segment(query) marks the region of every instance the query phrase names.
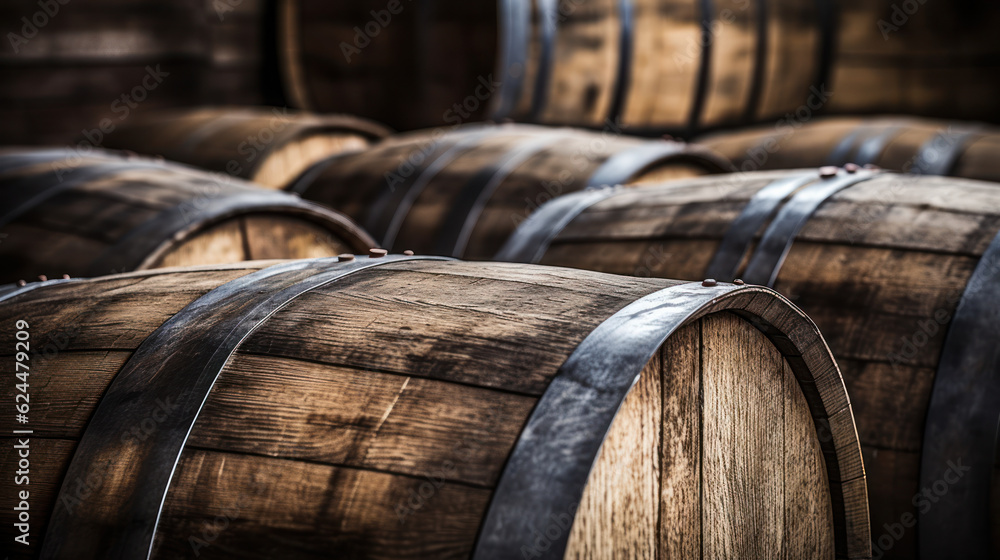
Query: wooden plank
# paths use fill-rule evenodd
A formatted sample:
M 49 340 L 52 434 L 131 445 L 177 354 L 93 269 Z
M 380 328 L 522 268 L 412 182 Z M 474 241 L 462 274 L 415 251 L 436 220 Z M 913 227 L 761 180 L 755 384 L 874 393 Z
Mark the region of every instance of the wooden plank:
M 703 396 L 704 400 L 702 443 L 703 478 L 702 483 L 703 556 L 711 558 L 768 558 L 772 551 L 781 550 L 783 541 L 785 480 L 783 471 L 785 436 L 783 427 L 784 407 L 784 365 L 781 357 L 759 332 L 747 329 L 736 320 L 710 316 L 703 320 L 702 338 Z
M 332 550 L 346 557 L 361 557 L 377 559 L 464 558 L 470 554 L 478 526 L 489 499 L 489 490 L 444 483 L 440 487 L 425 479 L 370 472 L 297 461 L 187 449 L 179 462 L 160 520 L 152 558 L 174 558 L 194 555 L 196 545 L 199 558 L 327 558 Z
M 209 397 L 189 440 L 190 445 L 207 449 L 305 460 L 403 474 L 416 477 L 431 476 L 483 486 L 493 485 L 536 399 L 425 379 L 357 370 L 284 358 L 237 354 L 225 369 Z

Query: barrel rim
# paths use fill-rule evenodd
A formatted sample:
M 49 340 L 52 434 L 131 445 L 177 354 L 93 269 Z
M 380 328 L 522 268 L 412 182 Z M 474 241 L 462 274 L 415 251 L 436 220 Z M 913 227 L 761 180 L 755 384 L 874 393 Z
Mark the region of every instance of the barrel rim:
M 868 503 L 860 445 L 846 388 L 833 356 L 813 321 L 781 295 L 766 287 L 725 285 L 706 282 L 678 284 L 640 298 L 603 322 L 584 339 L 563 364 L 534 409 L 505 465 L 482 523 L 473 554 L 474 560 L 489 560 L 514 557 L 522 553 L 521 546 L 531 542 L 538 527 L 546 527 L 553 516 L 575 512 L 603 442 L 621 406 L 645 366 L 661 346 L 677 329 L 712 313 L 735 311 L 771 340 L 792 369 L 807 400 L 823 450 L 833 509 L 836 551 L 838 557 L 871 558 L 868 508 L 850 508 L 847 504 Z M 563 558 L 570 532 L 565 530 L 540 554 L 541 558 Z M 821 433 L 821 425 L 829 426 L 829 436 Z

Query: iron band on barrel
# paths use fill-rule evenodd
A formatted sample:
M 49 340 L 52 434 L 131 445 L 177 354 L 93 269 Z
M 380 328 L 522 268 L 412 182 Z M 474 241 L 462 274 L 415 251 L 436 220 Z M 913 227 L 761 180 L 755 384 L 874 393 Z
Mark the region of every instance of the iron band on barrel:
M 603 442 L 622 404 L 645 366 L 666 340 L 683 325 L 714 311 L 738 307 L 741 301 L 750 301 L 761 288 L 720 285 L 712 287 L 689 283 L 661 290 L 632 303 L 602 323 L 581 342 L 562 366 L 534 409 L 503 470 L 479 533 L 473 556 L 473 560 L 497 560 L 522 557 L 522 548 L 533 541 L 539 528 L 549 526 L 553 519 L 574 515 Z M 778 306 L 769 306 L 759 314 L 742 314 L 767 336 L 782 338 L 784 343 L 777 345 L 794 371 L 809 372 L 805 365 L 807 349 L 823 342 L 815 329 L 796 345 L 769 322 L 779 313 Z M 563 529 L 544 551 L 533 550 L 543 559 L 563 559 L 571 531 Z M 863 471 L 841 472 L 840 465 L 832 464 L 827 467 L 830 478 L 839 483 L 864 481 Z M 837 536 L 837 557 L 850 557 L 846 536 Z M 844 503 L 842 494 L 833 498 L 835 502 Z M 826 441 L 823 445 L 835 448 L 836 442 Z M 846 535 L 845 526 L 836 530 Z
M 929 560 L 949 558 L 989 558 L 991 554 L 991 498 L 1000 413 L 1000 385 L 997 380 L 1000 369 L 1000 347 L 997 343 L 1000 313 L 1000 233 L 989 245 L 968 282 L 949 327 L 938 366 L 927 414 L 921 458 L 920 488 L 934 490 L 936 485 L 947 484 L 947 491 L 928 511 L 920 510 L 918 523 L 921 558 Z
M 428 257 L 387 257 L 375 260 L 365 259 L 339 264 L 332 259 L 293 261 L 264 269 L 226 283 L 188 305 L 144 340 L 113 380 L 90 421 L 72 459 L 43 543 L 42 556 L 49 558 L 74 558 L 84 556 L 103 556 L 121 558 L 148 558 L 161 511 L 175 468 L 193 426 L 220 373 L 239 344 L 274 313 L 304 293 L 370 267 L 402 260 L 424 260 Z M 118 468 L 130 467 L 130 472 L 119 483 L 128 499 L 111 510 L 119 521 L 107 527 L 84 515 L 74 515 L 66 505 L 72 503 L 73 481 L 113 475 L 111 463 L 105 459 L 122 450 L 137 458 Z M 172 410 L 145 440 L 127 439 L 122 427 L 142 423 L 158 399 L 172 402 Z M 86 503 L 102 500 L 102 494 L 95 492 Z

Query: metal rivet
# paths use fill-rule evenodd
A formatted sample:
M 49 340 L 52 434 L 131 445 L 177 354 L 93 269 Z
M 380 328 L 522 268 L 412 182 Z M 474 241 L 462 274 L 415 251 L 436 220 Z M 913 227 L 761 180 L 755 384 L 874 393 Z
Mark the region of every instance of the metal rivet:
M 17 285 L 20 287 L 22 287 L 26 286 L 27 282 L 26 281 L 22 279 L 17 281 Z
M 369 258 L 380 258 L 384 257 L 389 253 L 385 249 L 373 248 L 369 250 Z
M 338 262 L 350 262 L 355 260 L 355 256 L 351 254 L 342 254 L 338 256 Z
M 821 178 L 828 178 L 835 177 L 839 172 L 839 168 L 834 166 L 824 166 L 819 169 L 819 173 Z
M 733 283 L 736 285 L 742 286 L 746 284 L 745 283 L 744 281 L 740 279 L 736 279 Z
M 39 281 L 44 282 L 48 280 L 47 276 L 45 275 L 39 275 L 38 278 Z
M 67 279 L 65 280 L 71 279 L 70 275 L 68 274 L 63 274 L 62 277 L 62 279 Z
M 844 165 L 844 170 L 848 173 L 853 174 L 857 172 L 860 168 L 861 167 L 856 164 L 852 163 L 848 163 Z
M 718 282 L 714 279 L 707 279 L 702 282 L 703 287 L 714 287 L 718 285 Z
M 405 250 L 403 253 L 404 255 L 409 256 L 414 256 L 415 253 L 411 250 Z

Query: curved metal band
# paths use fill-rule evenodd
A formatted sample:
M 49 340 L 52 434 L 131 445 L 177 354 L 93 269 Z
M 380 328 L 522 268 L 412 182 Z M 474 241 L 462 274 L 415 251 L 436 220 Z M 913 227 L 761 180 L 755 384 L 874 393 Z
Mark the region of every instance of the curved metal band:
M 792 246 L 796 236 L 820 205 L 833 195 L 849 187 L 875 177 L 879 173 L 865 171 L 854 174 L 842 173 L 835 177 L 811 185 L 801 190 L 787 203 L 781 209 L 768 227 L 743 275 L 743 279 L 748 283 L 773 286 L 784 260 Z
M 240 344 L 276 312 L 303 294 L 366 268 L 403 260 L 425 260 L 429 257 L 391 257 L 377 259 L 362 258 L 348 263 L 338 263 L 333 259 L 294 261 L 269 267 L 223 284 L 185 307 L 143 341 L 113 380 L 89 422 L 69 466 L 43 542 L 42 556 L 48 558 L 148 558 L 163 504 L 186 441 L 220 373 Z M 115 493 L 94 491 L 80 507 L 90 503 L 93 509 L 103 509 L 104 518 L 98 519 L 83 510 L 74 511 L 73 481 L 116 481 Z M 130 427 L 140 425 L 157 409 L 165 412 L 144 441 L 125 431 Z M 114 457 L 127 456 L 130 460 L 115 464 Z
M 529 34 L 532 27 L 531 20 L 531 0 L 501 0 L 498 4 L 498 14 L 500 34 L 500 49 L 499 66 L 497 70 L 501 83 L 500 90 L 496 95 L 491 117 L 495 120 L 502 120 L 511 116 L 516 109 L 522 92 L 528 54 Z
M 461 257 L 464 253 L 473 231 L 486 205 L 496 190 L 510 174 L 532 157 L 541 152 L 564 136 L 557 130 L 529 140 L 513 149 L 490 165 L 479 170 L 465 185 L 454 202 L 442 224 L 441 229 L 435 242 L 433 254 Z
M 858 143 L 869 137 L 875 128 L 871 125 L 867 124 L 863 124 L 856 127 L 849 133 L 842 138 L 827 157 L 825 165 L 836 166 L 841 166 L 850 163 L 856 153 Z
M 634 13 L 633 0 L 618 0 L 618 9 L 620 26 L 618 67 L 616 71 L 615 82 L 612 100 L 609 108 L 608 119 L 612 122 L 619 122 L 624 114 L 625 106 L 630 89 L 634 51 Z
M 705 273 L 706 277 L 730 282 L 735 279 L 741 264 L 757 231 L 775 215 L 784 200 L 802 187 L 819 179 L 815 174 L 804 175 L 775 180 L 756 193 L 750 200 L 739 216 L 731 223 Z
M 349 151 L 333 155 L 323 159 L 311 165 L 295 179 L 285 186 L 284 191 L 303 196 L 315 182 L 320 177 L 333 165 L 339 160 L 359 153 L 359 151 Z
M 701 56 L 692 105 L 688 121 L 688 132 L 691 136 L 702 128 L 701 119 L 706 101 L 710 76 L 712 69 L 711 59 L 713 51 L 712 46 L 714 42 L 712 35 L 713 7 L 713 0 L 698 0 L 701 13 L 702 41 Z
M 946 130 L 938 133 L 920 147 L 909 172 L 914 174 L 947 176 L 951 174 L 961 155 L 971 140 L 979 131 L 980 127 L 968 127 L 957 130 L 950 127 Z M 938 145 L 944 143 L 943 149 Z
M 39 150 L 17 151 L 6 153 L 0 152 L 0 175 L 8 173 L 27 166 L 42 164 L 62 159 L 66 160 L 70 158 L 89 159 L 103 159 L 117 162 L 118 157 L 112 153 L 106 153 L 106 151 L 92 150 L 96 153 L 86 154 L 80 154 L 71 149 L 63 148 L 44 148 Z
M 613 154 L 593 173 L 588 181 L 587 186 L 592 187 L 614 186 L 624 184 L 659 161 L 684 153 L 687 148 L 686 144 L 677 142 L 665 141 L 652 141 L 639 146 Z
M 853 159 L 853 163 L 860 165 L 872 164 L 878 161 L 890 140 L 896 137 L 905 128 L 903 124 L 885 125 L 881 131 L 874 135 L 867 138 L 861 142 Z
M 991 508 L 995 454 L 998 442 L 998 420 L 1000 416 L 1000 346 L 997 341 L 1000 324 L 1000 308 L 997 304 L 1000 291 L 1000 237 L 998 233 L 986 250 L 969 280 L 948 330 L 937 369 L 926 419 L 921 459 L 920 488 L 934 493 L 935 502 L 932 507 L 919 513 L 919 545 L 922 558 L 991 558 Z
M 415 202 L 434 178 L 446 167 L 467 151 L 476 147 L 482 138 L 497 133 L 497 127 L 475 125 L 465 127 L 437 140 L 446 143 L 443 150 L 435 150 L 436 156 L 432 158 L 428 164 L 410 177 L 404 184 L 393 187 L 388 185 L 370 207 L 364 222 L 365 227 L 385 248 L 391 248 L 402 225 Z
M 4 226 L 51 198 L 76 186 L 109 174 L 144 169 L 164 169 L 165 165 L 154 162 L 134 162 L 127 160 L 109 160 L 109 162 L 81 166 L 66 170 L 64 174 L 53 171 L 6 181 L 0 180 L 0 188 L 7 210 L 0 217 L 0 227 Z
M 35 282 L 27 284 L 24 286 L 18 286 L 15 284 L 0 286 L 0 303 L 3 303 L 39 288 L 44 287 L 71 282 L 78 281 L 81 279 L 55 279 L 42 282 Z
M 539 11 L 541 28 L 540 39 L 540 48 L 537 73 L 536 75 L 532 100 L 530 119 L 535 122 L 539 121 L 548 104 L 550 86 L 554 64 L 555 43 L 558 24 L 558 0 L 536 0 Z
M 511 236 L 494 258 L 498 262 L 536 263 L 540 261 L 551 243 L 562 230 L 578 216 L 591 206 L 616 194 L 620 190 L 616 188 L 589 188 L 585 190 L 560 196 L 544 204 L 524 221 Z
M 603 443 L 620 408 L 646 365 L 667 339 L 682 326 L 709 313 L 737 306 L 724 301 L 761 294 L 761 288 L 724 285 L 705 287 L 700 283 L 685 283 L 662 290 L 635 301 L 600 324 L 577 347 L 561 367 L 532 412 L 502 472 L 479 533 L 473 555 L 473 560 L 496 560 L 526 557 L 522 549 L 531 546 L 541 531 L 567 516 L 572 520 Z M 797 344 L 769 322 L 783 306 L 767 305 L 761 315 L 743 315 L 770 338 L 782 340 L 776 346 L 787 356 L 799 379 L 809 378 L 809 371 L 824 369 L 840 377 L 828 349 L 815 353 L 830 367 L 804 366 L 802 338 Z M 571 531 L 566 527 L 558 536 L 546 535 L 551 544 L 544 550 L 533 550 L 532 558 L 563 559 Z M 838 459 L 828 460 L 828 476 L 833 480 L 864 480 L 863 471 L 842 472 Z M 837 528 L 838 557 L 850 557 L 845 531 L 856 530 L 867 540 L 867 522 L 863 528 Z M 819 410 L 815 401 L 809 406 L 815 418 L 833 411 Z M 817 330 L 813 331 L 809 345 L 823 344 Z M 776 296 L 775 301 L 791 308 L 787 301 Z M 860 466 L 860 449 L 856 448 L 856 464 Z M 842 494 L 833 499 L 843 503 Z
M 156 256 L 157 250 L 172 242 L 177 242 L 226 218 L 255 211 L 280 210 L 286 213 L 294 212 L 320 223 L 342 237 L 343 241 L 350 243 L 354 251 L 364 251 L 374 245 L 374 241 L 344 216 L 286 193 L 261 189 L 242 189 L 235 193 L 230 192 L 220 197 L 198 200 L 198 204 L 183 204 L 169 209 L 131 230 L 106 249 L 88 266 L 85 276 L 97 276 L 118 272 L 132 271 L 150 263 L 150 259 Z

